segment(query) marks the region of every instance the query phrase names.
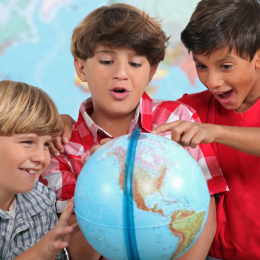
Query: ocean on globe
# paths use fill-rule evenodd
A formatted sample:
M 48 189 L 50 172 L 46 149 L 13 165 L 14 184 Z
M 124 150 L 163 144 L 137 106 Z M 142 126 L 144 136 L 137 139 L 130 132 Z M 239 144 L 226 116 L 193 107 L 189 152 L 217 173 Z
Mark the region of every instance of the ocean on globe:
M 133 173 L 133 209 L 134 231 L 139 260 L 171 260 L 176 259 L 186 252 L 195 242 L 201 233 L 208 217 L 210 196 L 205 178 L 198 164 L 185 149 L 173 141 L 157 135 L 145 133 L 141 133 L 137 142 Z M 124 135 L 110 141 L 99 148 L 90 158 L 84 166 L 78 178 L 75 193 L 75 212 L 80 228 L 87 240 L 94 249 L 109 260 L 130 260 L 127 254 L 127 246 L 125 236 L 127 228 L 124 221 L 124 184 L 125 164 L 128 146 L 131 135 Z

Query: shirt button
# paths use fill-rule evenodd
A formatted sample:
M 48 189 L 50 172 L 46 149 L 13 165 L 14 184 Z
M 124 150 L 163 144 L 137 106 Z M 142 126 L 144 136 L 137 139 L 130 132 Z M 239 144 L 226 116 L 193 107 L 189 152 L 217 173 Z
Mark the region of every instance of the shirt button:
M 2 235 L 4 237 L 6 234 L 6 232 L 2 231 L 1 233 L 1 237 Z

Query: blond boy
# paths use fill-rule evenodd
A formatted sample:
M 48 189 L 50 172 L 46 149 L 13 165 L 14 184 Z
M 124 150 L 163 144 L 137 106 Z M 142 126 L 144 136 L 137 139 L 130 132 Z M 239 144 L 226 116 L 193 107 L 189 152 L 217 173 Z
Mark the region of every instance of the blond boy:
M 49 164 L 50 160 L 49 147 L 52 142 L 53 137 L 57 136 L 62 130 L 62 126 L 58 112 L 53 102 L 45 92 L 37 88 L 24 83 L 16 82 L 6 80 L 0 82 L 0 197 L 0 259 L 5 260 L 15 259 L 19 260 L 26 259 L 68 259 L 63 249 L 68 245 L 73 228 L 68 226 L 68 220 L 73 210 L 73 201 L 70 201 L 58 223 L 58 221 L 55 209 L 55 193 L 50 190 L 36 180 Z

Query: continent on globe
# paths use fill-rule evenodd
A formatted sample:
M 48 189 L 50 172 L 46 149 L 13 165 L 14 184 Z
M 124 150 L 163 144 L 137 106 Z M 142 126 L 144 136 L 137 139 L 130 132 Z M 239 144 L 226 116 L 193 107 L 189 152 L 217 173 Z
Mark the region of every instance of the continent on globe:
M 171 221 L 169 225 L 170 230 L 171 230 L 174 235 L 179 237 L 179 243 L 177 248 L 176 251 L 171 259 L 175 259 L 175 257 L 179 256 L 194 240 L 196 236 L 199 232 L 202 226 L 205 215 L 206 212 L 204 211 L 198 213 L 195 211 L 189 211 L 184 209 L 179 211 L 174 212 L 172 216 L 171 217 Z M 186 221 L 178 221 L 185 219 L 186 219 Z

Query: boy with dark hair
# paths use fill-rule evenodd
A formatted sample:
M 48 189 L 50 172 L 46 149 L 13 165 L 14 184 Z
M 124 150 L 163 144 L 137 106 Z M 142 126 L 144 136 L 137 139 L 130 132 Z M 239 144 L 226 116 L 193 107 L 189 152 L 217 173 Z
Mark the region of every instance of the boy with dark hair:
M 175 121 L 179 119 L 194 122 L 201 122 L 194 110 L 174 101 L 151 100 L 144 91 L 157 69 L 159 62 L 164 59 L 168 39 L 157 21 L 135 7 L 123 4 L 116 4 L 109 6 L 105 6 L 98 8 L 92 12 L 74 29 L 71 44 L 71 51 L 74 57 L 74 65 L 79 78 L 83 81 L 88 83 L 92 96 L 81 104 L 78 120 L 74 126 L 71 141 L 64 147 L 66 152 L 57 158 L 52 158 L 51 164 L 39 179 L 57 193 L 57 211 L 61 212 L 69 199 L 73 197 L 77 178 L 83 166 L 82 159 L 93 152 L 93 147 L 97 147 L 103 138 L 112 138 L 131 133 L 136 124 L 144 132 L 150 132 L 157 126 Z M 194 149 L 186 148 L 197 161 L 205 174 L 211 195 L 229 190 L 222 175 L 210 145 L 201 144 Z M 210 211 L 205 228 L 199 238 L 189 251 L 185 252 L 179 259 L 205 259 L 215 232 L 215 209 L 214 196 L 211 196 Z M 100 258 L 99 254 L 89 245 L 80 231 L 72 240 L 68 249 L 73 260 L 86 258 L 90 260 Z M 167 131 L 161 135 L 171 139 L 171 133 Z M 77 222 L 74 213 L 69 223 Z
M 259 155 L 260 99 L 260 4 L 258 0 L 202 0 L 198 4 L 187 26 L 181 34 L 181 40 L 193 56 L 200 81 L 209 89 L 200 93 L 189 95 L 185 94 L 180 101 L 194 108 L 198 113 L 203 124 L 192 124 L 188 122 L 179 122 L 157 129 L 156 133 L 172 128 L 176 140 L 183 144 L 195 146 L 201 142 L 208 143 L 215 142 L 212 146 L 230 189 L 228 193 L 217 201 L 217 231 L 211 247 L 209 254 L 213 259 L 246 260 L 260 259 L 259 245 L 260 241 L 260 224 L 259 217 L 260 211 L 258 205 L 260 193 L 258 186 L 260 179 L 259 171 L 260 167 L 260 159 L 254 155 Z
M 73 201 L 69 202 L 60 218 L 59 223 L 55 209 L 55 193 L 37 181 L 38 176 L 43 172 L 50 162 L 49 146 L 52 142 L 52 138 L 58 135 L 62 132 L 62 124 L 56 106 L 48 95 L 40 89 L 24 83 L 7 80 L 0 82 L 0 197 L 0 259 L 5 260 L 20 259 L 18 260 L 41 259 L 49 260 L 60 259 L 68 259 L 63 248 L 67 246 L 74 227 L 68 227 L 68 221 L 73 210 Z

